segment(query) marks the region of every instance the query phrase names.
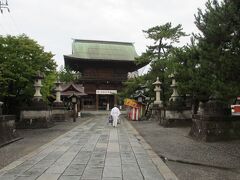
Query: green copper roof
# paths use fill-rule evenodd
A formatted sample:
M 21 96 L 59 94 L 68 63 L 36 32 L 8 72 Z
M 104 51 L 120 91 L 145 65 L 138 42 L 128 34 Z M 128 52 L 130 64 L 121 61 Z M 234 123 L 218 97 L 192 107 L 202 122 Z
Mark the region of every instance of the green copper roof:
M 74 39 L 72 46 L 72 55 L 69 55 L 72 57 L 84 59 L 92 59 L 99 60 L 97 59 L 106 60 L 121 60 L 132 61 L 138 56 L 135 50 L 133 43 L 123 42 L 104 41 L 86 40 L 80 40 Z

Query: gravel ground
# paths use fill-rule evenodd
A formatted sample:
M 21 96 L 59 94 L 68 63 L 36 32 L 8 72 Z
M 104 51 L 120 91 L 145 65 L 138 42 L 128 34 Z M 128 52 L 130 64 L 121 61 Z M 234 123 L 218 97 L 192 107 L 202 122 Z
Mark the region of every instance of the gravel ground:
M 164 128 L 159 126 L 157 122 L 147 121 L 131 121 L 132 125 L 136 128 L 146 141 L 151 145 L 154 150 L 159 156 L 163 156 L 169 159 L 165 162 L 171 170 L 178 176 L 180 180 L 196 180 L 211 180 L 215 179 L 220 180 L 235 180 L 240 179 L 240 140 L 235 141 L 221 142 L 209 143 L 194 141 L 188 135 L 189 130 L 190 132 L 190 127 Z
M 71 120 L 64 122 L 56 122 L 56 124 L 54 127 L 46 129 L 16 129 L 19 134 L 23 139 L 20 140 L 0 148 L 0 169 L 7 165 L 23 156 L 28 154 L 43 145 L 47 143 L 68 131 L 78 125 L 82 123 L 88 119 L 88 117 L 83 117 L 85 118 L 79 118 L 78 117 L 77 122 L 72 122 L 72 120 Z

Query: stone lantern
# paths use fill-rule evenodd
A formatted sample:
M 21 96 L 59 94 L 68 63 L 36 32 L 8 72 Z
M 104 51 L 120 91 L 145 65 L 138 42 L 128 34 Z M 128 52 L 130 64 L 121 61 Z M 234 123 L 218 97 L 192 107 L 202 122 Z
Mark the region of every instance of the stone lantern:
M 56 95 L 56 101 L 55 99 L 54 103 L 59 103 L 57 104 L 62 103 L 61 98 L 61 93 L 62 89 L 60 85 L 62 84 L 58 78 L 56 82 L 55 81 L 56 89 L 55 87 Z
M 155 99 L 154 104 L 161 106 L 162 106 L 162 102 L 160 98 L 160 93 L 161 89 L 160 85 L 163 84 L 159 81 L 159 77 L 157 77 L 157 81 L 152 84 L 155 85 L 155 89 L 154 90 L 156 93 L 156 101 Z
M 177 91 L 177 84 L 175 79 L 175 75 L 173 74 L 172 74 L 169 76 L 172 80 L 171 88 L 173 89 L 173 92 L 169 100 L 170 101 L 171 101 L 175 102 L 177 98 L 178 96 L 179 98 L 179 95 Z
M 55 87 L 56 95 L 56 99 L 53 103 L 52 113 L 52 117 L 54 121 L 59 121 L 57 122 L 65 121 L 67 117 L 67 112 L 64 106 L 64 104 L 61 100 L 61 95 L 62 89 L 61 84 L 62 84 L 58 78 L 56 82 L 55 81 L 56 89 Z
M 42 86 L 42 83 L 41 82 L 44 77 L 40 72 L 39 70 L 35 76 L 34 75 L 35 80 L 34 85 L 35 89 L 35 93 L 33 99 L 34 100 L 38 101 L 42 100 L 42 95 L 40 91 Z

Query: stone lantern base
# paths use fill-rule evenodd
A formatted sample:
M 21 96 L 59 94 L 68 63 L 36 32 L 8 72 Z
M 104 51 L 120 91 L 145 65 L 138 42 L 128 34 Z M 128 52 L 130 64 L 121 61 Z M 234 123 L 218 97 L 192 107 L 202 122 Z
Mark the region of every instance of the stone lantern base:
M 162 110 L 162 117 L 160 121 L 160 125 L 164 127 L 169 127 L 186 126 L 190 126 L 192 121 L 192 109 L 190 104 L 190 106 L 186 106 L 186 104 L 184 100 L 179 97 L 175 98 L 178 100 L 174 101 L 170 101 L 166 107 Z
M 167 107 L 162 111 L 166 111 L 161 113 L 164 114 L 165 112 L 165 115 L 163 115 L 160 121 L 160 125 L 165 126 L 163 127 L 168 127 L 185 126 L 190 126 L 192 122 L 192 112 L 191 108 L 183 107 L 173 107 L 169 106 L 171 107 Z
M 61 122 L 66 121 L 68 118 L 68 112 L 65 107 L 63 103 L 64 102 L 55 102 L 53 103 L 52 112 L 52 117 L 54 121 Z
M 155 121 L 160 121 L 162 114 L 161 115 L 162 109 L 163 108 L 158 105 L 160 104 L 152 104 L 154 105 L 150 108 L 151 114 L 148 120 Z
M 54 126 L 54 122 L 55 122 L 52 117 L 52 112 L 48 105 L 44 102 L 42 100 L 36 101 L 38 100 L 34 100 L 31 104 L 30 106 L 24 107 L 22 111 L 20 113 L 20 121 L 17 126 L 19 128 L 48 128 Z
M 189 135 L 193 138 L 197 140 L 211 142 L 225 140 L 240 139 L 240 116 L 231 116 L 231 112 L 230 111 L 225 104 L 218 101 L 212 101 L 212 100 L 201 106 L 202 110 L 193 116 L 192 120 L 193 122 Z

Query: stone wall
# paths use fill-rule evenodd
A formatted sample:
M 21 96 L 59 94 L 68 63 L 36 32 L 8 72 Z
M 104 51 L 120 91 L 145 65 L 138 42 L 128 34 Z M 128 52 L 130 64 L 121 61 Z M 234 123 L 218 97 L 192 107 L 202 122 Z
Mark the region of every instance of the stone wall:
M 148 120 L 153 121 L 160 121 L 161 119 L 162 113 L 161 115 L 162 111 L 163 113 L 162 108 L 161 109 L 158 105 L 154 104 L 152 108 L 151 106 L 150 112 L 151 110 L 151 114 Z
M 165 127 L 185 126 L 190 126 L 192 122 L 192 113 L 191 109 L 183 109 L 179 110 L 175 109 L 171 109 L 167 108 L 164 113 L 164 111 L 160 114 L 163 114 L 161 118 L 160 125 L 164 126 Z M 165 116 L 164 114 L 165 112 Z
M 50 110 L 22 110 L 20 116 L 20 121 L 17 126 L 19 128 L 48 128 L 53 126 L 54 125 L 54 121 L 52 118 L 52 111 Z
M 0 115 L 0 146 L 18 137 L 16 132 L 15 125 L 16 116 L 12 115 Z
M 54 121 L 58 122 L 62 122 L 67 120 L 68 118 L 68 114 L 67 110 L 66 110 L 62 108 L 60 109 L 59 107 L 58 109 L 54 108 L 53 110 L 52 108 L 52 117 Z

